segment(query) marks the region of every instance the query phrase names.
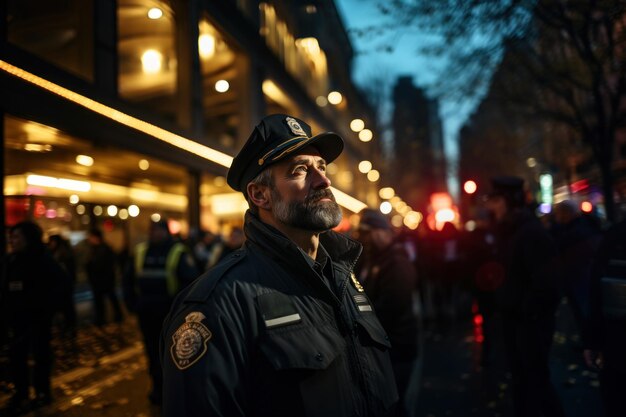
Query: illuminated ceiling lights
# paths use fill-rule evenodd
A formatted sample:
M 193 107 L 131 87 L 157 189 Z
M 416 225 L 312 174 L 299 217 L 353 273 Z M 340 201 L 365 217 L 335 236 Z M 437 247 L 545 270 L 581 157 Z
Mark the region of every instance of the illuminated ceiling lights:
M 24 146 L 24 150 L 30 152 L 48 152 L 52 151 L 52 145 L 48 144 L 26 143 Z
M 230 87 L 230 85 L 228 81 L 224 80 L 218 80 L 215 84 L 215 90 L 220 93 L 224 93 L 228 91 Z
M 75 159 L 75 161 L 79 164 L 84 166 L 89 167 L 93 166 L 95 160 L 91 157 L 86 155 L 77 155 Z
M 387 200 L 389 200 L 394 197 L 395 193 L 395 191 L 393 188 L 389 187 L 384 187 L 379 190 L 379 194 L 380 198 Z
M 380 174 L 378 170 L 372 169 L 367 173 L 367 177 L 369 181 L 374 182 L 378 181 L 380 177 Z
M 368 142 L 372 140 L 373 136 L 373 134 L 371 130 L 367 129 L 364 129 L 359 132 L 359 139 L 363 142 Z
M 128 212 L 131 217 L 136 217 L 139 215 L 140 211 L 139 207 L 136 205 L 130 205 L 128 208 Z
M 148 74 L 153 74 L 157 73 L 161 71 L 163 58 L 162 54 L 158 51 L 153 49 L 149 49 L 144 52 L 141 57 L 142 67 L 144 72 Z
M 361 119 L 355 119 L 351 121 L 350 126 L 351 130 L 358 133 L 364 129 L 365 125 L 364 121 Z
M 91 184 L 88 182 L 61 178 L 57 178 L 48 176 L 36 175 L 31 174 L 27 176 L 26 181 L 29 185 L 48 187 L 80 192 L 88 192 L 91 188 Z
M 343 100 L 342 94 L 337 91 L 332 91 L 328 94 L 327 98 L 329 103 L 335 105 L 340 104 Z
M 198 51 L 201 58 L 205 59 L 209 59 L 213 57 L 215 53 L 216 45 L 216 40 L 211 32 L 212 26 L 206 21 L 204 20 L 199 23 Z
M 150 165 L 149 161 L 145 159 L 141 159 L 138 163 L 139 168 L 144 171 L 145 171 L 149 169 Z
M 370 161 L 364 160 L 359 163 L 358 168 L 359 171 L 364 174 L 368 173 L 372 168 L 372 164 Z
M 0 68 L 10 74 L 79 105 L 91 111 L 113 120 L 123 125 L 137 130 L 176 147 L 191 153 L 228 168 L 232 163 L 233 157 L 221 152 L 171 132 L 106 105 L 58 85 L 4 61 L 0 59 Z
M 107 208 L 107 214 L 111 217 L 112 217 L 116 216 L 118 212 L 118 208 L 114 205 L 109 205 Z
M 163 11 L 159 8 L 155 7 L 149 9 L 147 15 L 149 19 L 154 20 L 160 19 L 163 15 Z

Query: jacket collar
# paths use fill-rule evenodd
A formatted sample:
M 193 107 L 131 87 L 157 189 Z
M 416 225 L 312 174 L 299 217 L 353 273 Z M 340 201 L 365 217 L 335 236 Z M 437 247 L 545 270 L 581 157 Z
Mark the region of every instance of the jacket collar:
M 296 260 L 301 259 L 306 262 L 305 256 L 294 243 L 274 227 L 259 220 L 257 216 L 252 213 L 248 210 L 245 215 L 244 230 L 246 236 L 250 243 L 256 246 L 273 258 L 291 264 Z M 320 235 L 320 243 L 329 255 L 334 264 L 349 271 L 353 269 L 362 250 L 361 244 L 333 231 L 328 231 Z

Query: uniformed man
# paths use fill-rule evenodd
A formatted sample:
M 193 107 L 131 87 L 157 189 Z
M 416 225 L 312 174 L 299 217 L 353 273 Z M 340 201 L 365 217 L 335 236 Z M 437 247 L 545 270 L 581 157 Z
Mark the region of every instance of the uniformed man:
M 246 196 L 250 207 L 245 216 L 244 230 L 247 238 L 246 244 L 204 275 L 178 297 L 165 323 L 161 344 L 161 356 L 164 373 L 164 416 L 381 416 L 390 414 L 397 401 L 397 393 L 388 353 L 390 343 L 353 271 L 361 250 L 361 244 L 328 230 L 340 223 L 341 211 L 331 191 L 325 167 L 341 153 L 344 141 L 336 134 L 328 132 L 313 136 L 307 124 L 293 117 L 276 113 L 262 120 L 234 160 L 227 177 L 229 185 Z
M 195 279 L 198 275 L 194 260 L 184 244 L 174 240 L 170 233 L 166 219 L 150 223 L 149 241 L 140 243 L 136 246 L 133 259 L 127 267 L 124 279 L 125 298 L 130 310 L 136 312 L 143 337 L 152 383 L 152 389 L 149 395 L 149 400 L 156 405 L 160 405 L 162 401 L 162 374 L 159 356 L 159 340 L 163 321 L 169 310 L 175 295 Z

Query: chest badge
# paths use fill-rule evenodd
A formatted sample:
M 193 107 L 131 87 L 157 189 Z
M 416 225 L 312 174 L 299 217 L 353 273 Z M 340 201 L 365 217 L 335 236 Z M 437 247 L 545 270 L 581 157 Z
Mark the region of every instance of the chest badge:
M 350 275 L 351 280 L 358 292 L 363 292 L 365 291 L 361 284 L 357 279 L 354 273 L 352 272 Z
M 185 321 L 176 331 L 172 336 L 173 343 L 170 348 L 170 353 L 173 361 L 177 368 L 181 370 L 187 369 L 203 357 L 207 350 L 207 343 L 213 335 L 201 321 L 206 318 L 201 312 L 192 312 L 186 316 Z

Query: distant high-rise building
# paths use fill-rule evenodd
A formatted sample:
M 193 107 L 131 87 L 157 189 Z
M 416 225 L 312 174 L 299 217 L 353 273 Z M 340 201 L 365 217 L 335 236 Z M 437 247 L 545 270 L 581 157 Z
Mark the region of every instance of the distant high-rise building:
M 392 124 L 394 133 L 393 160 L 396 167 L 393 171 L 394 181 L 397 192 L 411 207 L 423 210 L 427 207 L 429 195 L 435 192 L 446 191 L 446 165 L 442 134 L 441 120 L 439 115 L 438 102 L 427 97 L 422 89 L 415 86 L 411 76 L 400 76 L 397 81 L 393 91 L 393 101 L 394 107 Z

